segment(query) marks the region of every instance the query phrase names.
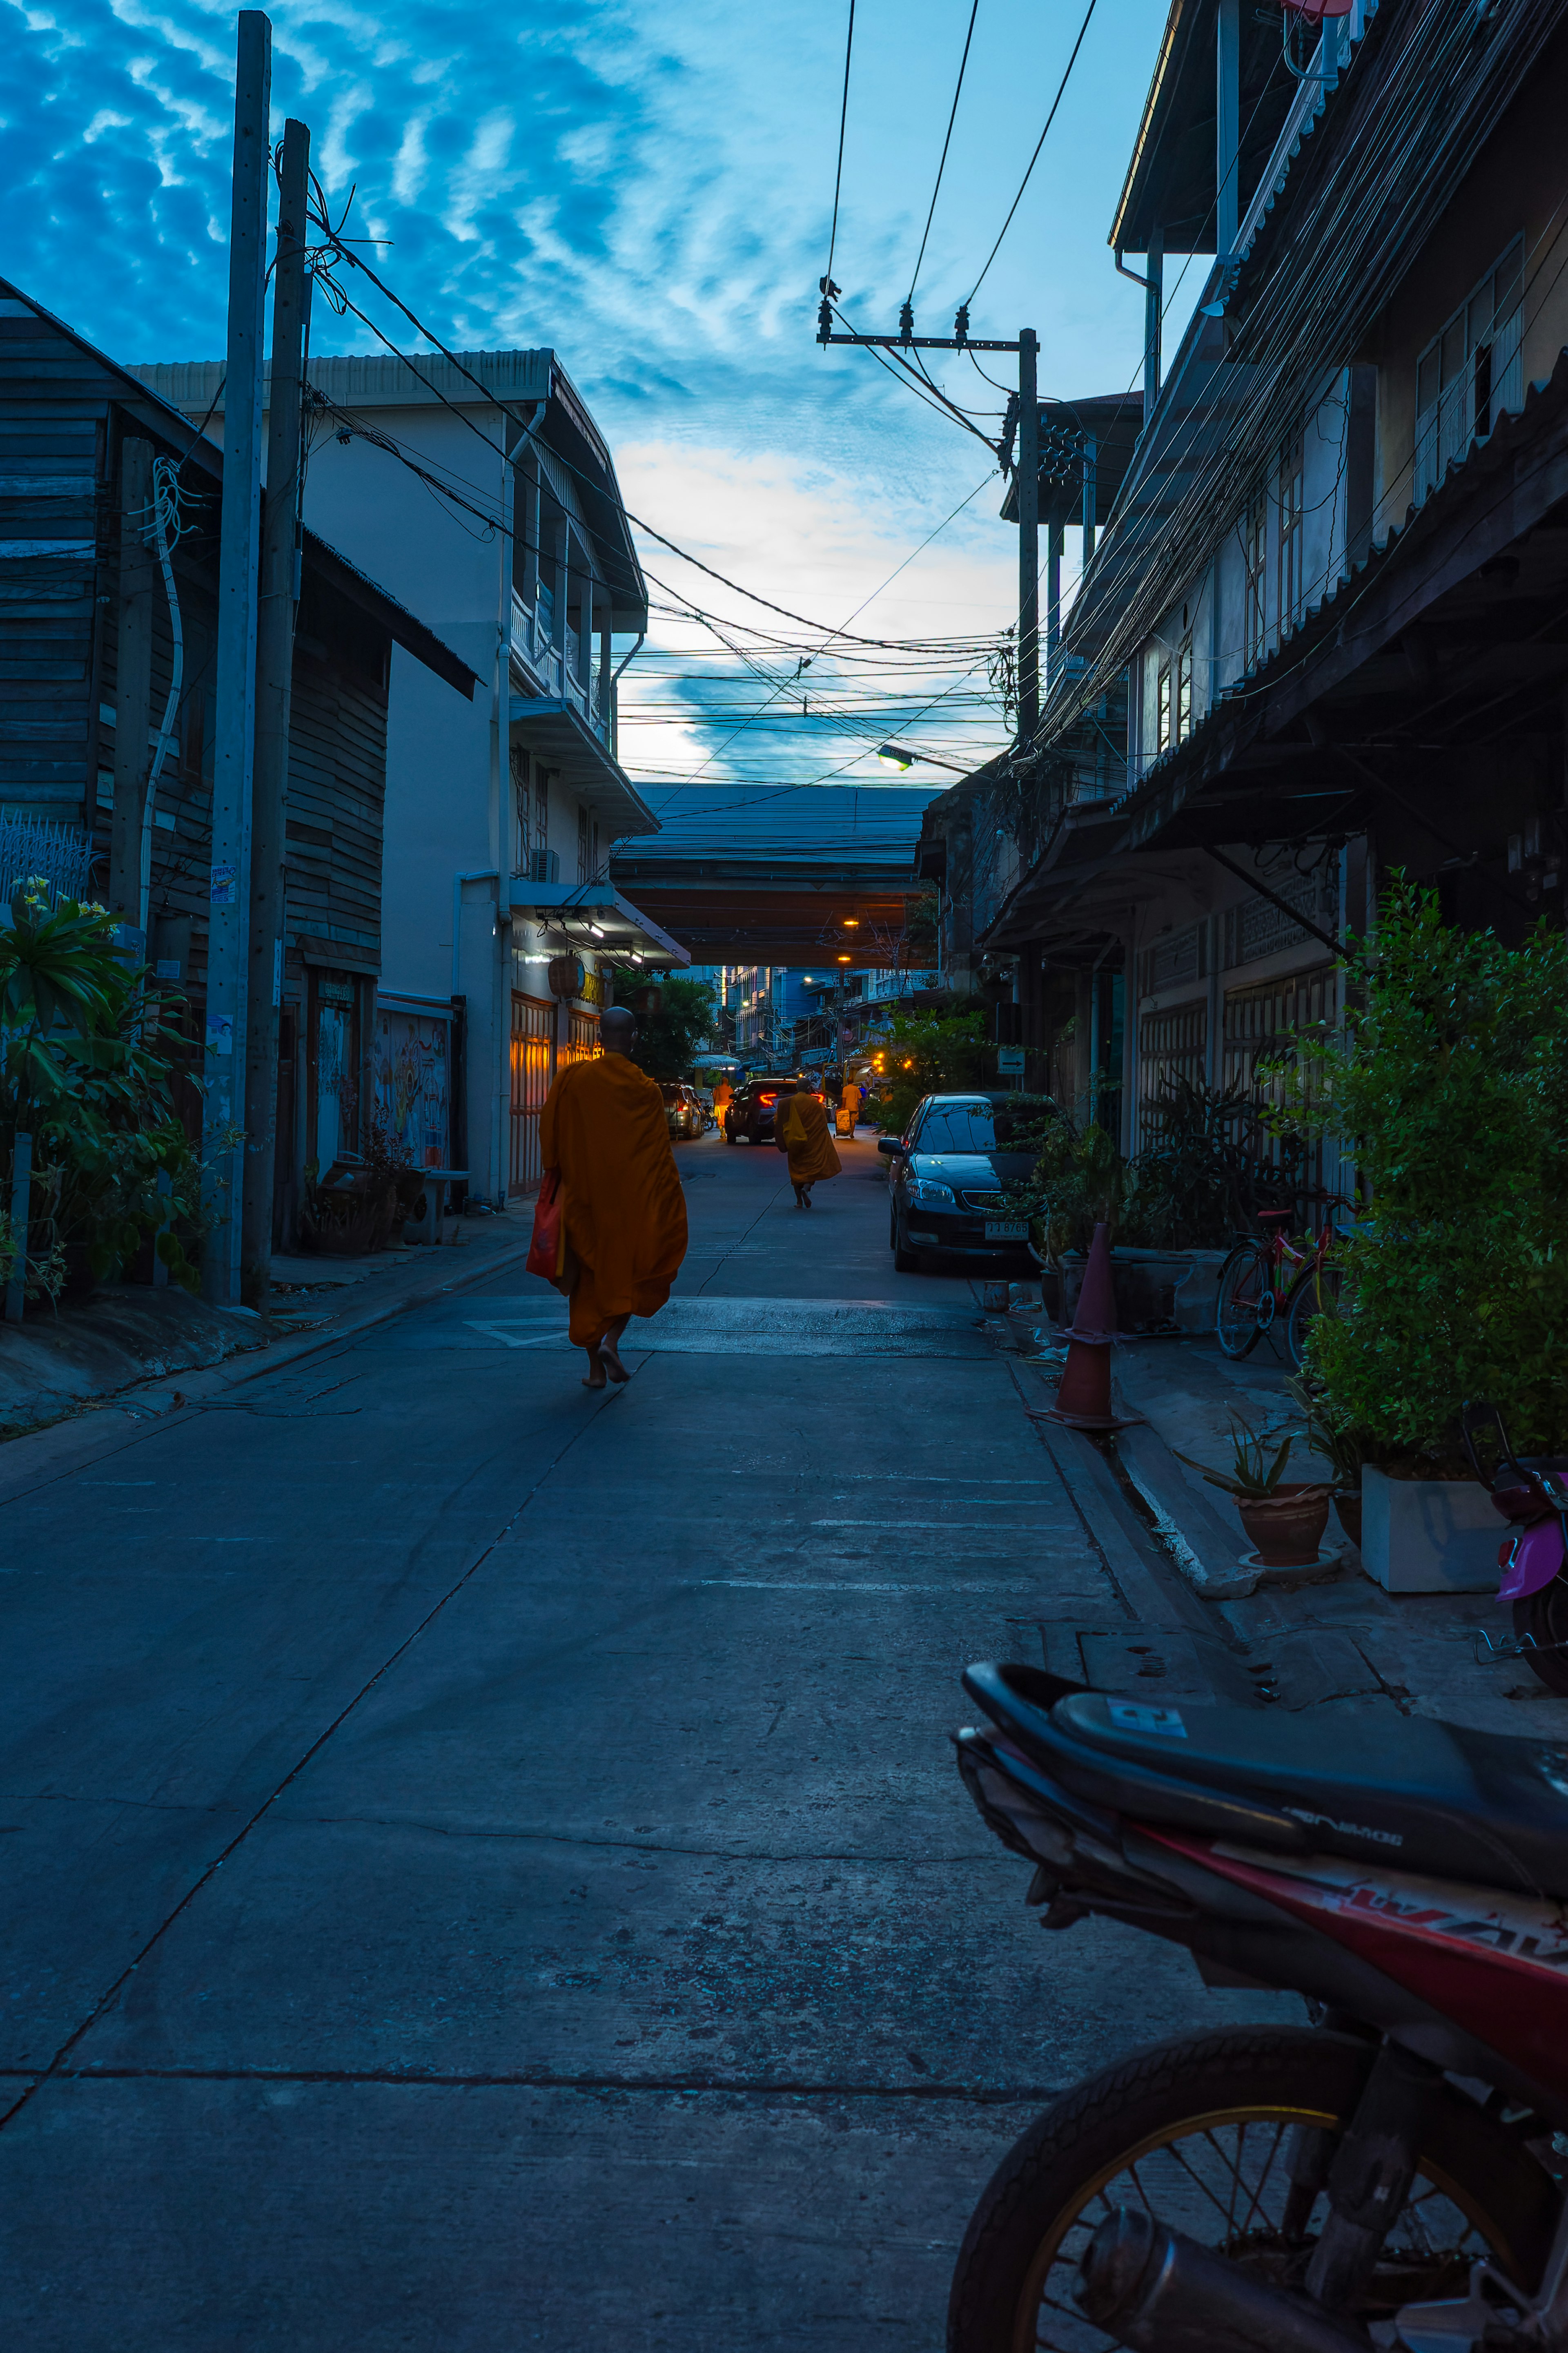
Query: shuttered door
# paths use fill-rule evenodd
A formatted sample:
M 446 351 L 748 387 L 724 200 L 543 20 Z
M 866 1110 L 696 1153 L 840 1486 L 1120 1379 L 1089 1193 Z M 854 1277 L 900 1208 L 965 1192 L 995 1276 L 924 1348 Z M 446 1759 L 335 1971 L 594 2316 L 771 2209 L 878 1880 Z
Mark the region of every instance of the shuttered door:
M 1149 1142 L 1159 1121 L 1157 1102 L 1167 1084 L 1182 1076 L 1202 1085 L 1205 1073 L 1207 1007 L 1205 999 L 1198 998 L 1179 1006 L 1143 1015 L 1140 1038 L 1140 1136 Z
M 1226 991 L 1224 1016 L 1224 1082 L 1227 1088 L 1254 1089 L 1257 1062 L 1265 1055 L 1277 1054 L 1299 1034 L 1338 1019 L 1338 975 L 1327 962 L 1304 972 Z M 1319 1140 L 1309 1145 L 1302 1174 L 1306 1185 L 1321 1186 L 1326 1174 L 1323 1144 Z M 1266 1099 L 1274 1099 L 1279 1092 L 1278 1083 L 1256 1089 Z M 1281 1155 L 1278 1138 L 1267 1146 L 1277 1163 Z
M 513 991 L 512 999 L 510 1053 L 511 1103 L 509 1193 L 523 1194 L 537 1185 L 541 1175 L 540 1115 L 550 1084 L 554 1018 L 554 1004 Z
M 569 1033 L 565 1058 L 572 1062 L 593 1058 L 600 1051 L 597 1016 L 573 1009 L 569 1017 Z

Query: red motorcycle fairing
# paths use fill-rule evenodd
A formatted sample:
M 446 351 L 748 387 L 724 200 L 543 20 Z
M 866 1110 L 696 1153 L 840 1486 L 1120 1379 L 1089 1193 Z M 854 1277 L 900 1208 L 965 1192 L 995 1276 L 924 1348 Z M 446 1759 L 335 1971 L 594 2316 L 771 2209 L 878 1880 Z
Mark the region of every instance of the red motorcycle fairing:
M 1568 1552 L 1563 1521 L 1555 1516 L 1517 1528 L 1500 1549 L 1499 1559 L 1503 1575 L 1497 1598 L 1503 1602 L 1523 1599 L 1551 1584 L 1562 1569 Z
M 1568 1914 L 1562 1904 L 1395 1871 L 1321 1853 L 1286 1858 L 1141 1823 L 1141 1835 L 1191 1859 L 1331 1936 L 1559 2097 L 1568 2098 Z

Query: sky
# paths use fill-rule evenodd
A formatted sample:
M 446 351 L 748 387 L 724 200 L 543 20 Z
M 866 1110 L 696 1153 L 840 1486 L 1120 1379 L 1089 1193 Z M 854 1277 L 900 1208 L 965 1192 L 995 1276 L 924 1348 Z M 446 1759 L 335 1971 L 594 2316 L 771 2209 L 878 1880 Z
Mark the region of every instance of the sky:
M 376 267 L 423 320 L 455 348 L 552 345 L 608 438 L 629 507 L 729 578 L 819 626 L 808 633 L 645 542 L 656 605 L 699 602 L 741 652 L 663 612 L 622 689 L 622 759 L 656 807 L 661 781 L 752 791 L 823 780 L 896 781 L 874 753 L 888 733 L 963 767 L 1003 747 L 1008 733 L 986 655 L 1016 611 L 1016 533 L 998 518 L 1003 485 L 984 441 L 923 404 L 861 350 L 820 351 L 814 339 L 818 280 L 826 266 L 845 58 L 847 1 L 600 0 L 548 9 L 485 9 L 437 0 L 278 0 L 272 16 L 274 133 L 290 113 L 310 123 L 316 171 L 359 235 L 385 239 Z M 0 211 L 5 273 L 122 362 L 216 356 L 224 340 L 235 12 L 204 0 L 0 0 Z M 972 303 L 972 333 L 1041 336 L 1040 391 L 1067 397 L 1122 389 L 1141 374 L 1142 293 L 1115 271 L 1105 239 L 1164 21 L 1164 0 L 1098 0 L 1065 99 L 1014 222 Z M 857 0 L 834 275 L 854 325 L 892 332 L 912 279 L 973 0 Z M 1014 200 L 1081 23 L 1086 0 L 977 0 L 970 56 L 914 305 L 919 330 L 949 333 Z M 967 360 L 931 355 L 951 395 L 994 438 L 1004 400 Z M 317 308 L 311 340 L 319 351 L 378 348 L 366 330 Z M 847 627 L 886 646 L 822 645 L 822 632 Z M 918 765 L 906 780 L 942 789 L 952 772 Z

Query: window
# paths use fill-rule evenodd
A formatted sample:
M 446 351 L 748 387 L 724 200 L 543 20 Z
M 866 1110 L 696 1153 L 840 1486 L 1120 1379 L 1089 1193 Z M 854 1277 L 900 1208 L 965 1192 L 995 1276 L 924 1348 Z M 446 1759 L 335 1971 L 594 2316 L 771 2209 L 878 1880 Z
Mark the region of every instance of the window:
M 1265 592 L 1265 565 L 1267 536 L 1267 498 L 1260 490 L 1248 503 L 1242 521 L 1244 575 L 1244 649 L 1246 667 L 1250 668 L 1261 659 L 1265 648 L 1266 626 Z
M 989 1102 L 936 1104 L 929 1110 L 920 1130 L 916 1146 L 921 1153 L 961 1155 L 990 1153 L 994 1147 L 994 1111 Z
M 1190 634 L 1183 641 L 1177 652 L 1176 664 L 1175 716 L 1175 739 L 1178 743 L 1185 740 L 1191 733 L 1193 726 L 1193 657 L 1192 640 Z
M 513 872 L 520 877 L 531 873 L 532 849 L 532 797 L 529 754 L 521 747 L 513 744 L 510 748 L 510 761 L 516 823 Z
M 1167 656 L 1161 663 L 1157 678 L 1156 704 L 1156 753 L 1162 755 L 1169 749 L 1172 742 L 1173 700 L 1172 663 Z
M 1417 363 L 1414 496 L 1418 503 L 1444 479 L 1449 460 L 1462 459 L 1472 438 L 1489 434 L 1501 416 L 1522 407 L 1521 335 L 1522 241 L 1517 239 L 1437 335 Z
M 1303 605 L 1304 442 L 1300 433 L 1281 452 L 1279 473 L 1279 613 L 1281 637 L 1300 618 Z

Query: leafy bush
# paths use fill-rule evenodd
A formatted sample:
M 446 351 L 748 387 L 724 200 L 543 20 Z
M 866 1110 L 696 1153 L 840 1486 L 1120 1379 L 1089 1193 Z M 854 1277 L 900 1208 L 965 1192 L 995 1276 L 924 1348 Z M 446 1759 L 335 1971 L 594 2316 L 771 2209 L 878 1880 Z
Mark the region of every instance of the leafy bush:
M 1260 1122 L 1261 1103 L 1242 1087 L 1215 1088 L 1179 1076 L 1163 1088 L 1151 1111 L 1151 1140 L 1132 1164 L 1121 1239 L 1142 1248 L 1173 1250 L 1224 1248 L 1240 1233 L 1255 1230 L 1259 1208 L 1288 1207 L 1300 1179 L 1300 1144 L 1294 1134 L 1283 1139 L 1278 1163 L 1270 1156 Z
M 1372 1190 L 1372 1208 L 1335 1250 L 1344 1281 L 1339 1316 L 1316 1319 L 1309 1345 L 1309 1363 L 1342 1425 L 1365 1434 L 1376 1450 L 1459 1472 L 1455 1419 L 1467 1398 L 1499 1406 L 1518 1450 L 1568 1451 L 1568 937 L 1540 923 L 1520 948 L 1444 926 L 1435 894 L 1397 880 L 1385 896 L 1376 929 L 1351 964 L 1355 982 L 1345 1037 L 1302 1040 L 1283 1079 L 1278 1119 L 1308 1133 L 1337 1134 Z
M 17 1134 L 33 1137 L 27 1250 L 29 1292 L 58 1296 L 69 1275 L 105 1277 L 122 1272 L 151 1238 L 174 1277 L 193 1291 L 198 1284 L 183 1243 L 201 1229 L 199 1163 L 174 1111 L 168 1052 L 178 1034 L 161 1024 L 161 999 L 147 997 L 142 970 L 116 949 L 111 921 L 103 908 L 66 899 L 51 908 L 47 886 L 30 882 L 17 891 L 0 936 L 0 1198 L 9 1204 Z
M 1052 1124 L 1020 1206 L 1029 1210 L 1036 1246 L 1051 1265 L 1058 1265 L 1068 1253 L 1088 1253 L 1096 1224 L 1106 1223 L 1114 1245 L 1127 1184 L 1128 1166 L 1110 1133 L 1096 1124 L 1083 1127 L 1063 1113 Z

